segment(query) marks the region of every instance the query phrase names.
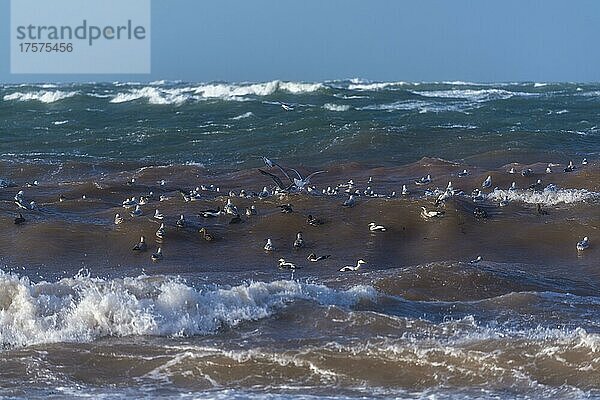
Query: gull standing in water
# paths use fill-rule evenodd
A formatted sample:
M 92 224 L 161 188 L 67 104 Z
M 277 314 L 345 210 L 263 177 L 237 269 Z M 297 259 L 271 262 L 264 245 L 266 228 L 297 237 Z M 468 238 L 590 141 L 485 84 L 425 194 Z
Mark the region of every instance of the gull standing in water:
M 406 184 L 402 186 L 402 190 L 401 194 L 404 196 L 406 196 L 410 195 L 409 189 L 408 191 Z
M 139 205 L 136 205 L 134 211 L 133 211 L 129 214 L 133 217 L 140 216 L 144 213 Z
M 576 247 L 578 251 L 583 251 L 589 248 L 589 240 L 587 236 L 577 243 Z
M 114 224 L 117 225 L 123 223 L 124 221 L 123 217 L 121 217 L 119 213 L 117 213 L 114 218 Z
M 154 218 L 157 219 L 161 220 L 165 217 L 164 216 L 162 213 L 160 213 L 158 209 L 156 209 L 154 214 Z
M 359 259 L 357 262 L 356 266 L 354 266 L 348 265 L 343 267 L 338 271 L 342 272 L 353 271 L 357 271 L 361 266 L 362 265 L 366 264 L 366 261 Z
M 186 224 L 186 222 L 183 214 L 181 214 L 179 219 L 177 220 L 176 225 L 179 228 L 184 228 Z
M 155 234 L 156 236 L 157 237 L 161 239 L 164 237 L 165 233 L 165 228 L 164 223 L 161 223 L 161 224 L 159 228 L 156 232 Z
M 385 232 L 386 230 L 386 228 L 384 226 L 375 224 L 374 222 L 370 222 L 368 226 L 370 231 L 373 232 Z
M 271 239 L 269 238 L 268 238 L 266 243 L 263 248 L 265 250 L 263 251 L 269 252 L 274 250 L 274 247 Z
M 305 243 L 303 237 L 302 232 L 298 232 L 297 235 L 296 239 L 294 242 L 293 246 L 295 249 L 299 249 L 303 247 L 304 247 Z
M 139 242 L 131 249 L 134 251 L 143 252 L 147 250 L 147 246 L 144 235 L 143 237 L 142 235 Z
M 162 251 L 161 247 L 158 247 L 157 251 L 151 255 L 151 258 L 153 262 L 156 262 L 162 259 L 163 257 Z
M 348 199 L 342 204 L 345 207 L 352 207 L 354 206 L 356 202 L 355 197 L 354 195 L 350 195 Z
M 482 188 L 487 188 L 491 187 L 492 181 L 492 180 L 491 176 L 488 176 L 482 184 Z

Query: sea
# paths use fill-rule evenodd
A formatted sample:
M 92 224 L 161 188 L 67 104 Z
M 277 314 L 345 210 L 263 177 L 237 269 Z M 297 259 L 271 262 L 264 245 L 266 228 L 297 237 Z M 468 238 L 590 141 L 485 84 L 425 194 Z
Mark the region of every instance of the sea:
M 600 399 L 600 84 L 537 82 L 384 82 L 352 79 L 320 82 L 149 82 L 0 84 L 0 399 L 118 398 L 245 399 Z M 132 250 L 143 235 L 147 249 Z M 300 232 L 303 246 L 293 246 Z M 370 222 L 385 229 L 371 231 Z M 268 238 L 274 249 L 263 249 Z M 310 262 L 311 254 L 325 259 Z M 162 257 L 151 259 L 160 247 Z

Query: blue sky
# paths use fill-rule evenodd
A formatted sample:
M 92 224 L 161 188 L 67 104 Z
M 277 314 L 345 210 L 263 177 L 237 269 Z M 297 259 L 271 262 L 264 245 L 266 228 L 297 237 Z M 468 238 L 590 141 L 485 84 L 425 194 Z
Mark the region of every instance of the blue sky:
M 152 74 L 145 75 L 11 75 L 9 67 L 9 0 L 0 0 L 0 82 L 44 81 L 96 81 L 168 79 L 190 81 L 263 81 L 275 79 L 306 81 L 317 81 L 358 77 L 371 80 L 438 81 L 443 80 L 490 81 L 600 81 L 600 1 L 588 0 L 567 1 L 541 0 L 476 1 L 458 0 L 306 0 L 298 1 L 276 0 L 152 0 Z

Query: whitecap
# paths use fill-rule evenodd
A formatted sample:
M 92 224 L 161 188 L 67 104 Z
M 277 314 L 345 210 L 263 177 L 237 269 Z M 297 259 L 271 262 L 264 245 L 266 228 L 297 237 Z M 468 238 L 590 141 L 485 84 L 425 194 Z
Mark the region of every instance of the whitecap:
M 58 90 L 54 91 L 47 91 L 25 92 L 17 92 L 3 96 L 4 101 L 38 101 L 44 103 L 53 103 L 76 95 L 79 93 L 76 91 L 71 91 L 67 92 Z
M 350 106 L 348 105 L 335 104 L 331 103 L 327 103 L 323 105 L 323 108 L 330 111 L 338 112 L 342 112 L 350 110 Z

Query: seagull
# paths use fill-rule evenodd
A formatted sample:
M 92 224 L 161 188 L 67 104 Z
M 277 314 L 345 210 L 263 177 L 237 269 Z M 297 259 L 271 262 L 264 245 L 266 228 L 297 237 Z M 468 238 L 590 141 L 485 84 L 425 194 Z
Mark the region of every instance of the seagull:
M 432 176 L 428 174 L 426 177 L 422 177 L 418 180 L 415 181 L 415 184 L 418 185 L 425 185 L 431 182 L 432 181 L 431 177 Z
M 527 177 L 533 175 L 533 173 L 532 169 L 528 168 L 525 169 L 521 171 L 521 173 L 522 176 Z
M 464 170 L 458 173 L 458 177 L 463 177 L 468 176 L 469 172 L 465 169 Z
M 308 215 L 307 220 L 308 225 L 317 226 L 324 224 L 324 221 L 311 215 Z
M 534 190 L 542 185 L 542 182 L 539 178 L 535 183 L 530 185 L 529 188 L 529 189 Z
M 17 215 L 19 216 L 14 219 L 14 224 L 17 225 L 24 224 L 22 223 L 26 222 L 25 218 L 23 217 L 21 213 L 20 213 Z
M 516 182 L 513 181 L 511 184 L 511 185 L 508 190 L 511 191 L 517 190 L 516 189 Z
M 128 198 L 124 201 L 122 202 L 122 206 L 127 209 L 132 208 L 137 205 L 138 205 L 138 202 L 135 197 L 131 197 L 133 198 Z
M 292 205 L 288 203 L 289 204 L 283 204 L 278 206 L 280 209 L 281 207 L 281 213 L 292 213 L 293 211 Z
M 425 207 L 421 207 L 422 211 L 421 212 L 421 216 L 425 218 L 436 218 L 443 217 L 443 216 L 445 213 L 445 211 L 438 211 L 434 210 L 428 211 Z
M 263 248 L 266 252 L 269 252 L 274 250 L 274 245 L 273 247 L 272 240 L 269 238 L 268 238 L 266 243 Z
M 206 227 L 205 229 L 204 227 L 200 229 L 199 232 L 202 236 L 204 240 L 208 241 L 212 241 L 214 240 L 214 236 L 207 232 Z
M 585 158 L 583 159 L 581 164 L 583 165 L 587 165 L 588 163 L 588 162 L 587 158 Z M 34 183 L 37 182 L 36 180 Z
M 550 174 L 552 173 L 551 166 L 550 164 L 549 164 L 546 169 L 545 172 L 546 174 Z
M 315 175 L 327 172 L 327 171 L 322 170 L 314 172 L 303 178 L 300 173 L 296 170 L 292 168 L 288 169 L 292 171 L 299 177 L 293 179 L 294 185 L 295 185 L 297 189 L 302 190 L 308 185 L 310 184 L 310 179 Z
M 233 204 L 230 198 L 228 198 L 227 202 L 223 209 L 224 212 L 228 214 L 237 215 L 238 215 L 237 207 L 234 205 Z
M 514 167 L 511 167 L 509 171 L 507 172 L 510 174 L 514 174 L 516 173 Z
M 157 219 L 161 220 L 165 217 L 164 216 L 162 213 L 160 213 L 158 209 L 156 209 L 154 214 L 154 218 Z
M 157 251 L 151 255 L 151 258 L 153 262 L 156 262 L 163 258 L 163 256 L 161 247 L 158 247 Z
M 269 191 L 266 186 L 265 186 L 261 192 L 259 193 L 258 197 L 262 199 L 269 197 L 271 195 Z
M 293 111 L 294 109 L 295 108 L 291 105 L 281 102 L 280 101 L 280 106 L 286 111 Z
M 589 240 L 587 236 L 577 243 L 576 247 L 578 251 L 583 251 L 589 247 Z
M 482 184 L 482 188 L 487 188 L 491 187 L 492 180 L 491 176 L 488 176 Z
M 402 190 L 401 194 L 404 196 L 408 196 L 410 194 L 409 190 L 408 190 L 406 185 L 404 185 L 402 186 Z
M 571 172 L 575 170 L 575 166 L 574 166 L 572 161 L 570 161 L 568 165 L 564 168 L 564 172 Z
M 160 227 L 159 228 L 156 232 L 155 234 L 157 237 L 162 239 L 164 237 L 165 233 L 165 228 L 164 223 L 161 223 Z
M 130 214 L 132 217 L 141 216 L 143 212 L 139 205 L 136 205 L 134 211 L 133 210 Z
M 186 222 L 183 214 L 181 214 L 179 219 L 176 222 L 176 226 L 179 228 L 184 228 L 186 224 Z
M 123 217 L 118 213 L 117 213 L 114 218 L 114 224 L 117 225 L 123 223 L 124 221 Z
M 343 202 L 345 203 L 341 204 L 345 207 L 352 207 L 354 206 L 356 202 L 355 197 L 354 195 L 350 195 L 348 199 Z
M 205 218 L 217 217 L 221 215 L 222 215 L 223 211 L 218 206 L 216 210 L 212 209 L 207 210 L 200 212 L 200 215 Z
M 250 210 L 249 208 L 250 212 L 250 215 L 257 215 L 257 210 L 255 206 L 256 205 L 251 205 Z
M 482 256 L 479 256 L 475 259 L 470 261 L 471 264 L 475 264 L 480 262 L 481 260 L 482 262 Z
M 386 228 L 385 227 L 381 225 L 376 225 L 374 222 L 370 222 L 368 226 L 370 231 L 373 232 L 385 232 L 386 230 Z
M 328 259 L 331 255 L 326 255 L 318 256 L 317 257 L 315 253 L 311 253 L 307 258 L 307 260 L 312 262 L 316 262 Z
M 281 269 L 295 269 L 297 268 L 296 265 L 290 262 L 285 261 L 285 259 L 281 258 L 278 261 L 278 267 Z
M 136 251 L 143 252 L 147 250 L 147 246 L 144 235 L 143 237 L 142 235 L 139 242 L 131 249 L 134 251 Z
M 356 266 L 354 266 L 348 265 L 343 267 L 338 271 L 342 272 L 353 271 L 357 271 L 360 267 L 362 265 L 366 264 L 366 261 L 359 259 L 357 262 Z
M 304 247 L 305 243 L 302 234 L 302 232 L 298 232 L 297 235 L 296 239 L 294 242 L 293 246 L 295 249 L 299 249 L 303 247 Z

